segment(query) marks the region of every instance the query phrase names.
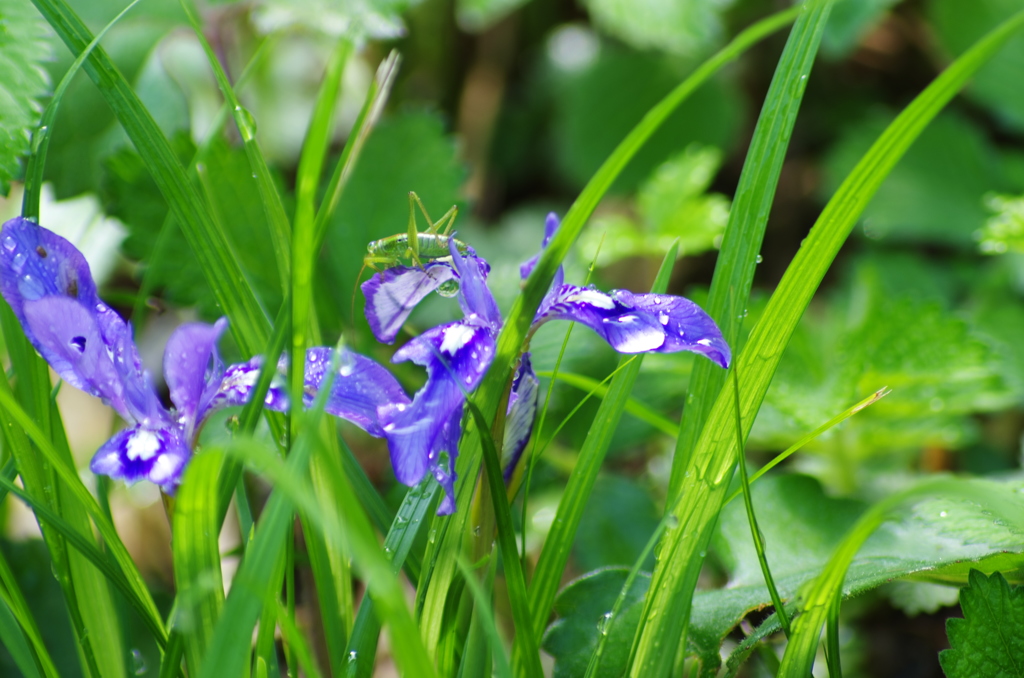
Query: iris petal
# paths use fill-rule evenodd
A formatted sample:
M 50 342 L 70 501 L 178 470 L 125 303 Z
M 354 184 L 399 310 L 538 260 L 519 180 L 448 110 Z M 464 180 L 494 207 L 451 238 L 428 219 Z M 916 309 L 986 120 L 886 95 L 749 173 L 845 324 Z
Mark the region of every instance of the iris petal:
M 724 368 L 728 366 L 731 358 L 730 351 L 714 321 L 694 302 L 678 296 L 657 294 L 635 294 L 621 289 L 606 293 L 594 289 L 564 284 L 548 295 L 534 320 L 535 327 L 553 318 L 575 321 L 590 327 L 618 351 L 624 353 L 689 351 L 703 354 Z
M 191 451 L 178 426 L 154 429 L 135 426 L 118 432 L 99 449 L 91 461 L 90 468 L 94 473 L 107 475 L 131 484 L 141 480 L 148 480 L 158 485 L 167 492 L 173 494 L 180 482 L 184 467 L 191 456 Z
M 390 344 L 394 341 L 411 312 L 420 301 L 445 282 L 454 278 L 455 274 L 452 268 L 446 263 L 436 262 L 428 264 L 425 268 L 396 267 L 387 269 L 374 275 L 360 286 L 366 299 L 365 316 L 374 335 L 379 341 Z
M 513 380 L 507 411 L 503 441 L 502 460 L 504 478 L 507 484 L 515 472 L 521 456 L 532 435 L 539 398 L 539 382 L 531 364 L 530 353 L 523 353 L 519 367 Z
M 227 323 L 226 318 L 222 318 L 214 325 L 199 323 L 189 323 L 178 327 L 169 338 L 164 352 L 164 373 L 172 401 L 180 414 L 192 425 L 202 418 L 222 380 L 224 370 L 215 346 Z M 186 430 L 187 437 L 192 431 Z
M 457 437 L 453 438 L 453 419 L 461 416 L 466 393 L 476 388 L 494 357 L 495 341 L 491 328 L 463 323 L 452 323 L 431 329 L 402 347 L 393 358 L 394 363 L 409 360 L 426 367 L 428 377 L 425 385 L 415 396 L 411 404 L 387 404 L 378 410 L 384 435 L 388 442 L 395 474 L 399 481 L 410 486 L 417 485 L 429 469 L 446 477 L 453 475 L 440 464 L 441 452 L 447 452 L 447 460 L 453 470 L 457 447 Z M 452 498 L 451 488 L 446 488 L 446 494 Z

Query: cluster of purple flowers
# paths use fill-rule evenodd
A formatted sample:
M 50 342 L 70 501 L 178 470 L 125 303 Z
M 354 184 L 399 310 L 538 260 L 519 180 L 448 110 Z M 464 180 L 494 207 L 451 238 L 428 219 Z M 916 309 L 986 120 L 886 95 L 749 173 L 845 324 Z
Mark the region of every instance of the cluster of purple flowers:
M 204 419 L 219 408 L 246 403 L 254 390 L 262 358 L 224 367 L 215 347 L 227 319 L 212 324 L 188 323 L 178 328 L 168 341 L 164 357 L 164 374 L 173 408 L 168 409 L 160 401 L 140 361 L 129 324 L 99 299 L 86 259 L 70 242 L 28 220 L 17 218 L 7 222 L 0 233 L 0 292 L 14 311 L 31 343 L 64 381 L 109 403 L 128 424 L 96 452 L 90 469 L 132 483 L 145 478 L 172 494 L 179 484 Z M 455 462 L 466 395 L 480 384 L 494 357 L 502 318 L 485 282 L 490 266 L 470 249 L 462 256 L 451 239 L 450 256 L 425 262 L 423 266 L 387 268 L 363 284 L 367 319 L 377 339 L 391 344 L 416 304 L 439 287 L 456 280 L 463 319 L 435 327 L 414 338 L 395 353 L 393 362 L 412 361 L 427 368 L 427 383 L 410 399 L 386 368 L 361 355 L 343 349 L 325 409 L 329 413 L 352 421 L 370 434 L 387 439 L 397 480 L 412 487 L 430 472 L 446 491 L 438 514 L 454 511 Z M 730 351 L 712 319 L 693 302 L 677 296 L 613 291 L 609 293 L 563 283 L 561 270 L 534 319 L 534 327 L 553 319 L 575 320 L 591 328 L 621 353 L 693 351 L 727 368 Z M 504 443 L 506 474 L 511 473 L 530 436 L 537 404 L 538 384 L 527 353 L 522 356 L 511 387 Z M 308 349 L 304 369 L 304 405 L 308 405 L 324 381 L 333 349 L 320 347 Z M 287 394 L 278 379 L 265 397 L 266 408 L 281 411 L 289 407 Z M 552 214 L 546 223 L 545 247 L 559 224 Z M 523 280 L 531 273 L 536 256 L 520 268 Z

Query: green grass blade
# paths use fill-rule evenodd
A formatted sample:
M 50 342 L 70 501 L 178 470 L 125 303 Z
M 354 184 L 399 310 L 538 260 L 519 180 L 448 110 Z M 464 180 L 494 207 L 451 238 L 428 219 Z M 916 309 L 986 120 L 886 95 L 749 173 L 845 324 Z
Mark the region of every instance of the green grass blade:
M 1019 530 L 1024 529 L 1020 502 L 1011 488 L 987 481 L 942 478 L 926 482 L 893 495 L 874 505 L 861 517 L 839 545 L 819 575 L 803 593 L 800 615 L 795 618 L 791 636 L 778 674 L 780 678 L 803 678 L 810 674 L 823 626 L 842 592 L 842 584 L 852 559 L 869 536 L 896 512 L 920 500 L 932 497 L 961 499 L 981 506 L 998 521 Z
M 818 219 L 782 279 L 737 361 L 743 375 L 741 407 L 745 428 L 750 426 L 759 408 L 784 349 L 798 321 L 838 251 L 880 184 L 916 137 L 976 71 L 1024 22 L 1024 11 L 997 28 L 949 66 L 894 120 L 843 182 Z M 679 525 L 667 533 L 645 605 L 646 624 L 638 630 L 631 676 L 666 676 L 674 660 L 665 656 L 664 648 L 677 646 L 687 623 L 697 574 L 725 493 L 733 462 L 730 426 L 733 406 L 728 394 L 720 394 L 712 409 L 683 480 L 681 499 L 673 509 Z
M 559 503 L 555 517 L 542 549 L 530 587 L 531 622 L 534 633 L 539 636 L 544 630 L 575 539 L 577 529 L 612 438 L 624 411 L 642 363 L 643 354 L 633 356 L 622 356 L 619 364 L 629 362 L 613 379 L 591 425 Z M 653 293 L 663 293 L 667 288 L 672 268 L 678 249 L 678 243 L 674 243 L 667 253 L 652 287 Z
M 6 492 L 13 494 L 35 513 L 38 519 L 58 533 L 71 545 L 94 565 L 126 598 L 149 629 L 158 645 L 162 647 L 165 643 L 165 632 L 160 619 L 152 615 L 145 603 L 132 588 L 106 555 L 89 539 L 85 537 L 69 523 L 47 507 L 42 501 L 21 490 L 6 478 L 0 477 L 0 484 Z
M 543 676 L 538 649 L 537 640 L 540 636 L 531 623 L 529 600 L 514 531 L 509 504 L 506 495 L 500 456 L 490 435 L 481 435 L 485 470 L 497 526 L 497 533 L 516 632 L 513 649 L 518 674 L 536 678 Z M 487 423 L 483 414 L 471 399 L 467 399 L 467 406 L 480 431 L 487 431 Z
M 35 620 L 11 570 L 5 558 L 0 554 L 0 592 L 4 604 L 11 612 L 25 637 L 30 644 L 30 651 L 33 656 L 32 662 L 37 671 L 41 671 L 46 678 L 59 678 L 57 671 L 48 650 L 45 645 Z
M 273 244 L 283 293 L 286 292 L 289 279 L 290 228 L 284 206 L 256 137 L 256 124 L 252 116 L 240 103 L 219 59 L 206 39 L 194 7 L 190 0 L 181 0 L 181 4 L 190 22 L 217 80 L 220 89 L 231 111 L 242 141 L 259 192 L 269 228 L 269 234 Z
M 294 514 L 292 506 L 278 487 L 274 489 L 257 524 L 255 534 L 246 551 L 246 556 L 237 572 L 210 641 L 209 649 L 197 674 L 198 678 L 217 678 L 240 675 L 247 664 L 253 630 L 266 598 L 275 596 L 280 586 L 280 577 L 274 577 L 278 558 L 282 554 L 284 542 L 288 537 Z M 289 463 L 301 468 L 308 462 L 309 454 L 308 446 L 296 446 L 289 457 Z M 205 450 L 203 455 L 212 454 L 215 450 Z
M 40 668 L 37 666 L 34 654 L 22 630 L 18 620 L 7 602 L 6 595 L 0 594 L 0 642 L 10 655 L 18 669 L 25 678 L 41 678 Z
M 764 540 L 758 524 L 750 490 L 750 480 L 747 474 L 745 448 L 746 438 L 741 418 L 738 366 L 732 368 L 733 395 L 736 430 L 736 464 L 739 470 L 740 482 L 749 527 L 762 574 L 778 619 L 787 638 L 790 633 L 790 621 L 773 578 L 767 558 Z
M 678 435 L 679 431 L 678 425 L 631 395 L 625 404 L 625 412 L 648 424 L 661 432 L 674 438 Z M 553 378 L 600 398 L 604 398 L 610 390 L 608 386 L 588 376 L 569 372 L 560 371 L 556 374 L 551 372 L 541 371 L 536 373 L 540 377 Z
M 408 555 L 429 512 L 435 504 L 441 487 L 431 478 L 426 478 L 421 484 L 407 492 L 392 525 L 385 538 L 383 552 L 390 562 L 392 574 L 397 575 Z M 367 598 L 361 602 L 355 620 L 346 655 L 356 657 L 355 675 L 361 678 L 368 678 L 372 673 L 380 627 L 372 599 Z M 410 572 L 410 579 L 416 582 L 415 578 Z M 353 675 L 351 670 L 345 675 Z
M 326 189 L 324 198 L 317 212 L 314 227 L 314 251 L 319 252 L 326 237 L 328 224 L 368 137 L 380 116 L 386 103 L 396 77 L 400 60 L 397 51 L 392 51 L 380 64 L 375 77 Z
M 22 213 L 22 217 L 38 221 L 40 208 L 40 199 L 44 176 L 45 163 L 56 114 L 67 88 L 79 71 L 88 56 L 112 27 L 141 0 L 134 0 L 119 13 L 96 35 L 72 63 L 56 88 L 41 117 L 40 123 L 33 135 L 33 152 L 30 156 L 26 166 Z
M 486 583 L 492 585 L 486 588 L 478 581 L 472 567 L 466 563 L 463 559 L 459 559 L 458 564 L 464 580 L 476 606 L 474 614 L 494 654 L 495 674 L 500 678 L 513 678 L 512 668 L 507 656 L 497 624 L 493 608 L 488 597 L 487 592 L 493 590 L 494 570 L 490 568 Z M 463 675 L 473 675 L 462 671 Z
M 278 501 L 296 507 L 307 516 L 312 524 L 345 545 L 360 571 L 380 613 L 390 625 L 395 655 L 403 674 L 428 677 L 436 675 L 419 638 L 419 632 L 405 603 L 403 590 L 381 551 L 365 514 L 351 496 L 342 495 L 337 498 L 341 511 L 323 504 L 303 475 L 309 455 L 308 447 L 317 439 L 305 436 L 294 445 L 287 462 L 253 441 L 237 440 L 224 448 L 226 452 L 247 461 L 255 471 L 270 480 L 276 488 L 273 497 L 279 497 Z M 223 671 L 234 666 L 223 663 L 212 665 L 211 660 L 221 644 L 216 642 L 201 676 L 232 675 Z M 232 615 L 231 601 L 236 594 L 238 579 L 237 574 L 223 617 Z M 246 562 L 253 560 L 259 538 L 259 526 L 256 538 L 248 550 Z M 246 578 L 246 589 L 252 589 L 253 580 Z M 240 595 L 247 597 L 253 595 L 248 592 Z
M 231 320 L 231 331 L 243 353 L 253 355 L 264 347 L 269 334 L 269 321 L 247 281 L 225 233 L 217 229 L 210 215 L 208 206 L 191 183 L 163 134 L 124 78 L 101 48 L 95 48 L 83 66 L 117 117 L 128 136 L 145 162 L 206 275 L 221 305 Z M 34 0 L 35 5 L 74 55 L 80 54 L 94 37 L 72 9 L 62 0 Z
M 825 24 L 832 5 L 831 1 L 810 0 L 804 3 L 804 13 L 793 29 L 775 72 L 758 120 L 735 194 L 705 309 L 717 322 L 735 356 L 741 345 L 740 329 L 767 223 L 789 142 Z M 669 506 L 677 497 L 682 475 L 712 405 L 725 382 L 726 372 L 705 361 L 697 361 L 692 372 L 673 460 L 668 492 Z
M 196 674 L 207 651 L 224 602 L 219 543 L 218 481 L 221 475 L 223 459 L 220 455 L 203 453 L 191 458 L 174 505 L 172 551 L 176 591 L 177 626 L 182 629 L 185 643 L 185 658 L 190 674 Z
M 68 498 L 74 500 L 84 508 L 80 517 L 88 524 L 86 516 L 91 517 L 105 543 L 106 547 L 117 564 L 126 587 L 132 591 L 148 623 L 153 619 L 155 628 L 162 628 L 159 614 L 146 585 L 114 528 L 107 520 L 100 506 L 84 486 L 76 471 L 63 461 L 49 440 L 16 401 L 5 378 L 0 378 L 0 409 L 27 434 L 43 457 L 49 462 L 69 494 Z M 166 640 L 166 630 L 157 635 L 157 642 L 163 644 Z M 69 522 L 75 529 L 79 529 L 79 524 Z M 85 534 L 91 534 L 91 526 Z M 69 514 L 64 513 L 65 520 Z
M 887 388 L 883 388 L 840 413 L 809 433 L 805 435 L 762 467 L 750 477 L 749 483 L 752 484 L 766 473 L 814 439 L 846 419 L 878 401 L 890 392 Z M 723 506 L 734 500 L 742 493 L 742 489 L 736 489 L 725 501 Z

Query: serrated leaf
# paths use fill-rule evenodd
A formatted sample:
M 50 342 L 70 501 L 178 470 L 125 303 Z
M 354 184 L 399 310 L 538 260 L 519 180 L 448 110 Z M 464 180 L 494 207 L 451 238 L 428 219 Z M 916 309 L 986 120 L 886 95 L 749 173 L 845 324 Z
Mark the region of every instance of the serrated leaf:
M 853 560 L 843 584 L 843 597 L 855 595 L 909 575 L 951 584 L 964 576 L 948 568 L 962 562 L 986 560 L 994 554 L 1023 552 L 1024 545 L 1018 528 L 993 521 L 989 508 L 965 499 L 931 497 L 917 501 L 898 521 L 883 524 L 865 543 Z M 791 598 L 804 584 L 817 577 L 835 549 L 868 506 L 861 501 L 828 497 L 815 480 L 804 476 L 767 476 L 750 487 L 759 513 L 771 519 L 760 521 L 772 574 L 784 598 Z M 724 637 L 748 612 L 771 605 L 750 537 L 749 527 L 742 502 L 732 502 L 723 509 L 713 546 L 730 575 L 729 587 L 695 594 L 690 631 L 691 652 L 712 663 Z M 1014 485 L 983 483 L 984 491 L 995 498 L 1021 503 Z M 965 485 L 982 481 L 962 480 Z
M 580 236 L 580 257 L 586 261 L 595 260 L 600 267 L 633 256 L 661 257 L 671 244 L 678 240 L 679 257 L 699 254 L 713 248 L 722 235 L 729 217 L 729 199 L 719 193 L 706 193 L 721 163 L 721 152 L 714 148 L 692 145 L 658 167 L 639 189 L 636 205 L 639 220 L 634 220 L 627 214 L 613 214 L 599 218 Z
M 721 13 L 732 4 L 732 0 L 586 0 L 585 4 L 594 23 L 609 34 L 640 50 L 658 50 L 681 56 L 693 57 L 715 45 L 721 38 L 723 31 Z
M 1019 398 L 1019 389 L 1008 375 L 1013 364 L 991 348 L 989 339 L 961 317 L 944 308 L 945 293 L 930 283 L 939 272 L 901 257 L 869 256 L 859 259 L 847 290 L 833 297 L 829 309 L 808 317 L 790 344 L 751 435 L 756 443 L 770 447 L 784 445 L 869 393 L 888 385 L 893 394 L 814 443 L 810 449 L 827 454 L 841 444 L 846 454 L 861 458 L 898 449 L 935 445 L 947 448 L 963 446 L 977 434 L 972 421 L 964 415 L 1007 407 Z M 915 284 L 903 283 L 916 276 Z
M 20 158 L 30 151 L 30 130 L 38 122 L 42 109 L 39 101 L 49 90 L 50 80 L 42 65 L 52 58 L 52 40 L 46 23 L 31 4 L 17 0 L 0 0 L 0 195 L 7 196 L 11 180 L 18 177 L 21 172 Z
M 961 590 L 960 597 L 964 618 L 947 619 L 947 632 L 952 649 L 942 651 L 939 656 L 941 666 L 947 678 L 974 678 L 982 676 L 989 678 L 1008 678 L 1024 676 L 1024 591 L 1019 587 L 1011 588 L 1000 573 L 987 576 L 973 569 L 969 578 L 969 586 Z
M 1024 252 L 1024 196 L 991 195 L 986 201 L 986 205 L 994 214 L 988 218 L 984 226 L 977 235 L 980 252 L 988 254 L 1000 254 L 1008 252 Z
M 643 600 L 650 583 L 650 574 L 641 573 L 627 593 L 619 615 L 614 618 L 608 617 L 630 573 L 626 568 L 609 568 L 588 573 L 567 585 L 560 593 L 554 604 L 554 611 L 558 618 L 546 631 L 542 643 L 543 649 L 555 657 L 554 678 L 570 678 L 584 675 L 603 633 L 607 636 L 600 666 L 594 675 L 602 677 L 621 676 L 625 671 L 633 636 L 642 612 Z
M 968 119 L 949 111 L 936 118 L 893 169 L 862 215 L 863 231 L 869 238 L 963 246 L 972 245 L 975 231 L 982 227 L 987 216 L 982 203 L 983 196 L 992 191 L 1020 190 L 1010 176 L 996 149 Z M 825 162 L 826 176 L 824 187 L 828 193 L 832 192 L 863 152 L 885 127 L 887 120 L 883 114 L 872 114 L 845 132 L 841 140 L 830 152 Z

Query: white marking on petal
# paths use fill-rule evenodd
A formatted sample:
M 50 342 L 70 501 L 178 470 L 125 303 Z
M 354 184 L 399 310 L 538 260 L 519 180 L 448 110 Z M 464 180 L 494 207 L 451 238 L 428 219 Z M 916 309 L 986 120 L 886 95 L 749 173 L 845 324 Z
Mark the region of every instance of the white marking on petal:
M 161 442 L 158 436 L 151 431 L 144 429 L 140 429 L 128 438 L 126 449 L 128 460 L 138 460 L 147 461 L 153 457 L 161 447 Z
M 163 484 L 177 473 L 180 467 L 178 461 L 173 455 L 167 454 L 158 456 L 151 469 L 148 477 L 150 481 L 156 484 Z
M 454 356 L 456 352 L 467 344 L 475 336 L 475 330 L 468 326 L 461 324 L 456 324 L 444 330 L 444 337 L 440 348 L 441 352 Z
M 586 303 L 604 309 L 615 309 L 615 304 L 611 297 L 605 294 L 595 290 L 585 289 L 569 296 L 565 300 L 566 302 L 581 303 Z
M 705 338 L 703 339 L 697 340 L 697 342 L 695 343 L 705 346 L 711 346 L 712 344 L 712 340 Z

